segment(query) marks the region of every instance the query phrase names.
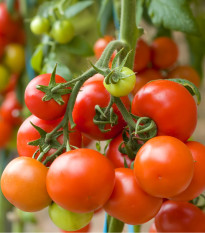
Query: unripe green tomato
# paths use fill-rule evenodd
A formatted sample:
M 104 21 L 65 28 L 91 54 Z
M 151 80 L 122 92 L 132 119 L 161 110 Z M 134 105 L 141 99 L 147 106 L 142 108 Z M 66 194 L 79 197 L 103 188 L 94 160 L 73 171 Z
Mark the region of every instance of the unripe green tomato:
M 3 91 L 7 86 L 9 82 L 10 76 L 9 71 L 2 65 L 0 65 L 0 91 Z
M 59 20 L 54 23 L 51 30 L 51 35 L 55 41 L 56 40 L 59 43 L 63 44 L 67 43 L 73 39 L 74 35 L 74 28 L 72 24 L 69 20 Z
M 52 203 L 49 207 L 49 215 L 54 224 L 61 229 L 67 231 L 75 231 L 80 229 L 84 227 L 89 224 L 93 216 L 93 212 L 85 213 L 75 213 L 64 209 L 55 203 Z
M 136 81 L 136 77 L 134 72 L 130 69 L 126 67 L 123 67 L 121 71 L 121 72 L 124 76 L 128 76 L 130 77 L 123 78 L 119 80 L 116 84 L 111 83 L 106 85 L 105 78 L 103 83 L 108 92 L 112 95 L 116 97 L 119 97 L 126 96 L 134 89 Z
M 43 34 L 48 32 L 50 27 L 50 23 L 48 19 L 40 16 L 36 16 L 31 22 L 30 27 L 31 31 L 35 34 L 38 35 Z

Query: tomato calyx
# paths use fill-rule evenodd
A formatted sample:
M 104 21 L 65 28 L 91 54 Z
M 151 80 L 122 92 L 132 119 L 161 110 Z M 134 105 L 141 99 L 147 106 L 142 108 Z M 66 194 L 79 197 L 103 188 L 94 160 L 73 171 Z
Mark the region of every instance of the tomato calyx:
M 44 101 L 48 101 L 52 99 L 54 99 L 59 105 L 63 105 L 64 104 L 64 100 L 62 99 L 62 95 L 65 95 L 71 93 L 71 89 L 65 88 L 58 88 L 57 90 L 53 89 L 57 86 L 59 86 L 60 85 L 55 82 L 55 76 L 56 72 L 57 64 L 56 64 L 52 73 L 50 81 L 48 86 L 41 85 L 37 85 L 36 88 L 37 89 L 45 93 L 44 97 L 41 99 Z

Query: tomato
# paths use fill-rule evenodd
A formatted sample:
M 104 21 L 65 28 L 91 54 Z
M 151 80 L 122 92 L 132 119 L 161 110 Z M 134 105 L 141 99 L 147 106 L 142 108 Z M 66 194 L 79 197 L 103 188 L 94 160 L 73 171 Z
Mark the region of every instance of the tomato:
M 0 85 L 0 92 L 4 91 L 6 88 L 9 82 L 9 76 L 10 78 L 9 73 L 9 71 L 2 65 L 0 65 L 0 78 L 1 76 Z
M 54 224 L 60 228 L 61 229 L 67 231 L 75 231 L 81 229 L 89 224 L 93 216 L 93 212 L 87 213 L 75 213 L 64 209 L 55 203 L 52 203 L 49 207 L 49 215 Z
M 3 92 L 4 93 L 6 93 L 10 91 L 14 91 L 15 88 L 18 80 L 20 76 L 18 74 L 12 73 L 14 74 L 11 74 L 9 78 L 9 82 L 7 83 L 6 87 Z
M 77 149 L 72 151 L 66 152 L 55 159 L 50 168 L 47 177 L 47 189 L 49 194 L 53 200 L 55 202 L 62 207 L 70 211 L 80 213 L 85 213 L 93 211 L 103 206 L 110 196 L 112 192 L 114 185 L 115 179 L 115 175 L 114 170 L 112 165 L 107 158 L 95 150 L 85 149 Z
M 9 42 L 8 42 L 7 38 L 4 38 L 6 37 L 1 35 L 0 38 L 0 58 L 2 58 L 3 57 L 5 48 Z
M 7 93 L 3 102 L 0 109 L 0 112 L 3 118 L 11 124 L 14 125 L 20 125 L 22 121 L 22 119 L 20 115 L 20 111 L 22 110 L 22 106 L 18 101 L 16 95 L 17 94 L 13 91 Z
M 160 198 L 153 197 L 143 191 L 138 184 L 134 176 L 133 170 L 126 168 L 116 168 L 115 173 L 116 177 L 114 189 L 111 196 L 108 201 L 104 206 L 105 211 L 110 215 L 128 224 L 135 225 L 141 224 L 147 222 L 155 216 L 159 210 L 162 204 L 162 199 Z
M 33 18 L 35 19 L 32 19 L 30 26 L 31 31 L 35 34 L 38 35 L 46 33 L 48 33 L 48 32 L 50 28 L 50 23 L 48 19 L 40 16 L 36 16 L 36 17 Z
M 156 228 L 155 223 L 152 223 L 151 227 L 149 229 L 149 233 L 157 233 L 157 232 Z
M 22 45 L 16 44 L 8 44 L 5 49 L 5 53 L 3 61 L 5 65 L 9 68 L 12 73 L 21 73 L 23 70 L 25 66 L 25 60 L 24 49 Z
M 150 61 L 151 53 L 150 47 L 147 44 L 144 40 L 140 39 L 139 39 L 136 46 L 134 62 L 134 69 L 133 67 L 134 72 L 138 72 L 141 71 L 146 68 Z
M 171 38 L 165 37 L 159 37 L 154 40 L 151 45 L 151 60 L 154 66 L 158 68 L 165 69 L 170 67 L 177 61 L 178 55 L 178 48 L 175 42 Z
M 73 111 L 73 119 L 76 124 L 77 129 L 82 132 L 89 137 L 96 140 L 106 140 L 114 137 L 120 133 L 126 124 L 120 112 L 115 104 L 112 106 L 115 114 L 117 114 L 118 118 L 118 123 L 112 127 L 108 123 L 105 129 L 112 129 L 105 133 L 101 132 L 96 124 L 94 124 L 93 119 L 96 113 L 95 110 L 95 105 L 99 105 L 99 106 L 104 108 L 108 105 L 110 98 L 110 94 L 105 88 L 103 84 L 103 76 L 99 74 L 93 76 L 90 80 L 86 81 L 78 94 Z M 125 105 L 128 110 L 130 103 L 128 97 L 122 97 L 121 99 Z
M 4 148 L 8 143 L 11 138 L 12 134 L 12 125 L 8 122 L 0 115 L 0 148 Z
M 132 160 L 127 156 L 129 155 L 122 154 L 118 149 L 119 146 L 122 142 L 123 141 L 122 134 L 119 134 L 118 136 L 113 139 L 112 140 L 109 145 L 108 150 L 106 152 L 106 157 L 111 161 L 115 168 L 125 167 L 124 166 L 124 158 L 129 168 L 133 160 Z
M 16 207 L 22 210 L 27 212 L 31 212 L 38 211 L 48 206 L 52 202 L 47 192 L 46 187 L 46 178 L 48 169 L 42 164 L 38 161 L 34 159 L 25 157 L 18 157 L 13 160 L 8 164 L 3 172 L 1 179 L 1 188 L 4 195 L 10 203 L 11 203 Z
M 124 76 L 116 83 L 111 83 L 107 84 L 104 78 L 104 82 L 103 83 L 108 92 L 112 95 L 116 97 L 127 96 L 133 89 L 135 85 L 136 81 L 135 73 L 133 71 L 126 67 L 123 67 L 121 71 L 120 70 L 120 75 Z
M 135 95 L 146 83 L 150 81 L 159 79 L 163 79 L 163 77 L 161 73 L 157 70 L 152 68 L 147 68 L 149 69 L 145 69 L 145 70 L 140 72 L 136 74 L 136 81 L 134 89 L 132 90 L 132 94 Z
M 148 193 L 153 196 L 165 198 L 169 198 L 175 196 L 183 191 L 187 188 L 191 181 L 193 176 L 194 168 L 194 161 L 190 151 L 184 143 L 177 139 L 173 137 L 167 136 L 160 136 L 152 138 L 148 141 L 141 147 L 136 156 L 134 164 L 134 172 L 137 179 L 141 187 Z
M 57 21 L 54 21 L 56 22 L 52 25 L 51 34 L 51 35 L 55 41 L 56 40 L 59 43 L 64 44 L 70 42 L 73 38 L 75 34 L 73 25 L 72 24 L 69 20 L 61 20 Z
M 191 152 L 194 160 L 194 174 L 191 182 L 187 189 L 178 195 L 172 198 L 174 200 L 184 201 L 188 201 L 193 199 L 200 195 L 205 189 L 205 179 L 204 181 L 205 173 L 205 146 L 202 144 L 198 142 L 192 141 L 186 143 L 187 146 Z
M 205 232 L 205 214 L 198 208 L 190 203 L 186 202 L 181 202 L 167 201 L 165 202 L 164 202 L 159 212 L 155 218 L 155 222 L 156 228 L 158 232 Z
M 34 141 L 40 138 L 40 135 L 38 131 L 32 126 L 30 122 L 31 122 L 35 125 L 41 128 L 45 131 L 49 133 L 50 132 L 59 124 L 62 119 L 59 119 L 51 121 L 45 121 L 38 118 L 32 115 L 26 119 L 20 127 L 18 131 L 17 138 L 17 148 L 19 156 L 21 156 L 32 157 L 35 152 L 40 147 L 36 146 L 28 145 L 29 141 Z M 69 135 L 69 142 L 71 146 L 80 147 L 81 147 L 82 139 L 80 132 L 72 129 L 72 131 Z M 44 156 L 42 160 L 44 162 L 45 158 L 55 152 L 57 150 L 52 148 Z M 60 143 L 61 145 L 63 142 L 63 135 L 60 135 L 57 139 Z M 37 158 L 39 154 L 39 152 L 38 151 L 35 158 Z
M 193 83 L 194 84 L 198 87 L 200 86 L 200 79 L 199 75 L 195 69 L 190 66 L 178 66 L 176 67 L 168 73 L 168 74 L 167 78 L 170 79 L 185 79 Z
M 93 140 L 86 136 L 87 135 L 82 134 L 82 147 L 87 147 L 91 144 Z
M 91 224 L 89 223 L 88 225 L 76 231 L 66 231 L 60 230 L 65 233 L 69 233 L 82 232 L 90 232 L 90 228 Z
M 43 74 L 36 77 L 30 81 L 26 88 L 25 93 L 25 103 L 30 111 L 36 116 L 41 119 L 46 120 L 54 120 L 64 115 L 70 94 L 63 95 L 62 98 L 64 102 L 65 103 L 61 105 L 57 103 L 54 99 L 52 99 L 48 101 L 43 101 L 42 98 L 44 97 L 45 93 L 37 89 L 36 88 L 37 85 L 41 85 L 48 86 L 50 81 L 51 75 L 52 74 Z M 64 83 L 67 81 L 59 75 L 55 75 L 55 79 L 56 83 Z
M 195 129 L 197 122 L 197 107 L 194 99 L 187 89 L 181 85 L 172 81 L 166 80 L 155 80 L 148 83 L 138 91 L 133 100 L 132 105 L 132 113 L 139 116 L 145 116 L 149 117 L 154 120 L 157 126 L 158 130 L 158 135 L 167 135 L 175 137 L 185 142 L 192 134 Z
M 107 35 L 102 38 L 100 38 L 95 42 L 94 47 L 94 51 L 96 58 L 98 58 L 99 59 L 107 45 L 113 40 L 114 40 L 114 37 Z M 114 58 L 114 54 L 113 56 L 112 60 Z

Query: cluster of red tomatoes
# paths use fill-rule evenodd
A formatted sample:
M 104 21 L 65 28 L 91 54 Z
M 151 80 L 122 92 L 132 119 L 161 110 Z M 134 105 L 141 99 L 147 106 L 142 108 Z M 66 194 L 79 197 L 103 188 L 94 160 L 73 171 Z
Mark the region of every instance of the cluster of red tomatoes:
M 1 148 L 6 146 L 11 137 L 13 128 L 14 126 L 18 126 L 22 121 L 20 115 L 20 111 L 22 107 L 18 100 L 16 96 L 15 89 L 18 79 L 25 66 L 25 62 L 24 49 L 25 38 L 23 26 L 22 21 L 20 17 L 16 11 L 16 15 L 11 15 L 8 11 L 4 2 L 0 3 L 0 73 L 1 77 L 0 86 L 1 104 L 0 109 L 0 146 Z

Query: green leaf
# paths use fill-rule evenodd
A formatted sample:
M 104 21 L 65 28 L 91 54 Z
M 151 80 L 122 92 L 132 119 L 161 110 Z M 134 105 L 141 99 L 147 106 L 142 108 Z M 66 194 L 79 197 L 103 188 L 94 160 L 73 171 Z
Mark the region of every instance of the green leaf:
M 65 10 L 64 14 L 66 18 L 70 18 L 73 17 L 85 9 L 93 4 L 95 2 L 88 0 L 90 1 L 85 1 L 79 2 L 71 6 Z
M 67 45 L 67 51 L 72 54 L 82 56 L 93 56 L 94 54 L 92 46 L 82 37 L 80 36 L 75 36 L 73 40 L 69 43 Z
M 140 22 L 143 14 L 143 8 L 144 10 L 143 6 L 144 0 L 136 0 L 136 25 L 139 25 Z
M 190 34 L 196 35 L 200 35 L 198 25 L 193 15 L 187 0 L 146 0 L 147 5 L 148 9 L 148 13 L 151 19 L 152 19 L 152 23 L 157 26 L 161 26 L 161 25 L 166 28 L 183 32 Z
M 15 0 L 6 0 L 6 6 L 9 13 L 14 13 L 15 11 Z
M 43 58 L 43 45 L 41 44 L 39 45 L 38 45 L 31 59 L 31 65 L 34 70 L 38 72 L 42 71 L 41 70 Z

